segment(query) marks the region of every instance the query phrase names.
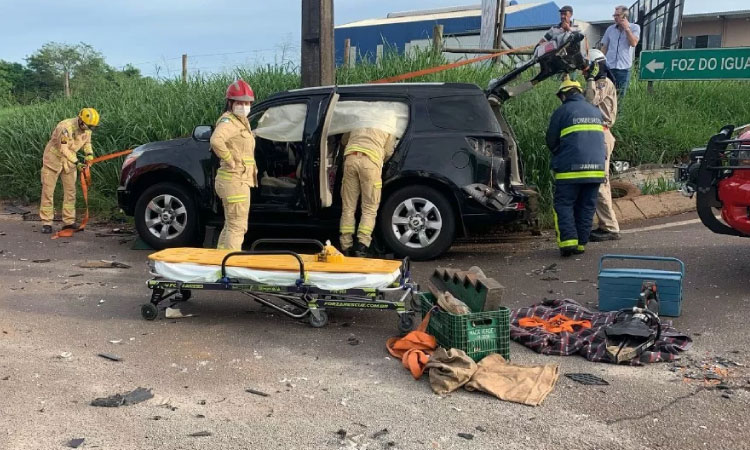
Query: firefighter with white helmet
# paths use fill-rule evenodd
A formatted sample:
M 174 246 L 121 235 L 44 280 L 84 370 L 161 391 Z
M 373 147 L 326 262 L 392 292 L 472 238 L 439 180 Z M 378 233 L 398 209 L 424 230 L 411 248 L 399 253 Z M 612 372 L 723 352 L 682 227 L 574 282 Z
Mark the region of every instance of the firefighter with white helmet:
M 217 243 L 217 249 L 241 250 L 244 236 L 247 231 L 250 207 L 250 188 L 257 186 L 257 169 L 254 157 L 255 141 L 248 118 L 254 98 L 253 90 L 248 83 L 240 79 L 227 86 L 225 111 L 218 120 L 210 140 L 211 148 L 221 161 L 215 180 L 215 191 L 222 200 L 225 222 Z
M 41 233 L 48 234 L 52 233 L 52 224 L 54 217 L 53 197 L 58 178 L 62 179 L 64 193 L 62 208 L 63 229 L 78 229 L 75 219 L 77 169 L 79 165 L 77 154 L 83 148 L 85 164 L 93 160 L 93 149 L 91 143 L 92 131 L 99 125 L 100 117 L 96 109 L 87 107 L 80 110 L 78 116 L 70 119 L 63 120 L 57 124 L 45 148 L 43 156 L 43 166 L 41 170 L 41 179 L 42 187 L 39 214 L 43 224 Z
M 608 67 L 606 57 L 600 50 L 589 50 L 588 60 L 589 64 L 584 73 L 587 80 L 584 94 L 587 101 L 599 108 L 603 118 L 603 126 L 606 155 L 605 169 L 606 175 L 605 181 L 600 185 L 596 213 L 599 225 L 591 234 L 590 239 L 594 241 L 616 240 L 620 239 L 618 222 L 614 211 L 609 180 L 609 167 L 611 158 L 615 145 L 615 139 L 610 128 L 615 124 L 618 107 L 618 100 L 616 87 L 613 76 Z

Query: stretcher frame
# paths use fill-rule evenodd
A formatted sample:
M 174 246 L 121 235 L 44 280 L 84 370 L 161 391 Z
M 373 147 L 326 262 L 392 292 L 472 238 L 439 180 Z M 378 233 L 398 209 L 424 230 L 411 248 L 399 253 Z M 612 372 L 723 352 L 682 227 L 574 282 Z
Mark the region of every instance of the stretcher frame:
M 255 250 L 260 245 L 268 244 L 313 245 L 317 246 L 322 250 L 326 247 L 318 240 L 296 239 L 262 239 L 255 242 L 249 251 L 238 251 L 227 254 L 223 259 L 221 265 L 221 278 L 215 282 L 188 282 L 166 279 L 152 272 L 155 277 L 147 281 L 147 287 L 152 290 L 150 302 L 141 306 L 141 316 L 147 320 L 155 320 L 158 316 L 158 304 L 171 299 L 170 307 L 191 298 L 193 291 L 224 291 L 239 292 L 249 297 L 256 302 L 292 318 L 300 320 L 307 318 L 311 326 L 318 328 L 325 326 L 328 322 L 327 309 L 345 308 L 350 309 L 395 310 L 398 315 L 398 327 L 401 332 L 411 331 L 415 322 L 415 312 L 406 306 L 412 304 L 411 297 L 419 292 L 419 286 L 411 280 L 409 259 L 405 258 L 401 264 L 399 280 L 392 287 L 376 289 L 372 288 L 363 288 L 332 290 L 322 289 L 307 283 L 304 261 L 298 253 L 286 250 L 266 251 Z M 244 281 L 228 277 L 226 271 L 227 261 L 233 257 L 245 255 L 287 255 L 295 258 L 299 265 L 299 276 L 294 286 L 282 286 Z M 386 299 L 386 295 L 395 295 L 396 299 Z

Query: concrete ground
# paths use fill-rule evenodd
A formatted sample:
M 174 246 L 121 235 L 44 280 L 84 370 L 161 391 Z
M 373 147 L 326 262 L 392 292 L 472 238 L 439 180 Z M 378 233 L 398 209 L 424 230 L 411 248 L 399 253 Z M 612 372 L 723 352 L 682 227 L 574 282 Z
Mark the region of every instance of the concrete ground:
M 146 251 L 130 250 L 132 237 L 96 237 L 94 228 L 71 239 L 51 240 L 38 232 L 40 225 L 0 216 L 0 449 L 63 449 L 72 438 L 86 438 L 81 448 L 141 449 L 482 448 L 523 449 L 733 449 L 750 448 L 747 421 L 750 405 L 747 315 L 750 304 L 750 240 L 714 235 L 689 215 L 641 224 L 617 242 L 590 245 L 586 256 L 560 261 L 551 235 L 505 243 L 458 245 L 439 261 L 415 264 L 415 278 L 423 283 L 437 264 L 465 269 L 476 264 L 507 287 L 505 304 L 514 309 L 549 297 L 568 297 L 595 308 L 598 258 L 605 253 L 669 255 L 681 258 L 687 265 L 683 312 L 674 322 L 678 330 L 692 334 L 695 344 L 685 357 L 698 361 L 721 356 L 746 365 L 729 369 L 730 394 L 686 380 L 667 363 L 632 368 L 589 362 L 578 356 L 549 358 L 512 343 L 512 361 L 526 364 L 559 363 L 563 372 L 590 372 L 609 380 L 610 386 L 583 386 L 563 377 L 541 407 L 528 407 L 461 390 L 443 398 L 433 394 L 426 379 L 414 381 L 400 363 L 388 357 L 383 342 L 397 332 L 394 313 L 367 311 L 335 312 L 327 328 L 317 329 L 270 312 L 236 294 L 197 293 L 182 309 L 196 317 L 148 322 L 140 318 L 140 305 L 148 300 Z M 156 398 L 133 406 L 100 409 L 89 405 L 93 399 L 138 388 L 152 388 Z M 77 263 L 103 259 L 131 264 L 130 269 L 81 269 Z M 558 262 L 557 281 L 543 281 L 532 271 Z M 96 355 L 104 351 L 123 357 L 121 362 L 111 362 Z M 267 393 L 267 398 L 246 392 L 248 387 Z M 360 342 L 354 346 L 347 342 L 353 334 Z

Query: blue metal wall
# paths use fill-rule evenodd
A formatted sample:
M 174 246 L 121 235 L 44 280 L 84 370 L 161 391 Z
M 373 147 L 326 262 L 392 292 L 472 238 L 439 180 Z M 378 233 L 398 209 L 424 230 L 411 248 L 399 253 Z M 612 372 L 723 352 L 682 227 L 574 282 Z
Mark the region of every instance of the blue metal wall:
M 445 35 L 460 33 L 474 32 L 478 34 L 481 27 L 481 16 L 466 17 L 373 25 L 367 26 L 340 28 L 335 29 L 334 39 L 337 65 L 343 64 L 344 41 L 350 38 L 352 46 L 357 48 L 358 58 L 374 58 L 378 44 L 383 44 L 397 48 L 400 53 L 404 51 L 406 43 L 415 40 L 431 38 L 433 29 L 436 24 L 443 24 Z M 506 16 L 505 30 L 543 26 L 550 26 L 559 22 L 559 8 L 553 1 L 512 13 Z

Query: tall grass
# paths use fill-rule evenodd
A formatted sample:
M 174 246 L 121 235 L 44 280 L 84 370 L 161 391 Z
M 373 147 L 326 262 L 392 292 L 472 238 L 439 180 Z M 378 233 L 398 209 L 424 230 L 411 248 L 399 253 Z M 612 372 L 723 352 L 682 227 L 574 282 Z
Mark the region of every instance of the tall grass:
M 108 153 L 152 141 L 188 136 L 195 125 L 213 123 L 223 107 L 223 95 L 227 84 L 239 74 L 253 86 L 258 100 L 280 91 L 300 87 L 299 73 L 287 66 L 265 66 L 221 75 L 192 77 L 186 84 L 178 81 L 124 80 L 116 85 L 101 83 L 69 99 L 61 98 L 25 107 L 0 110 L 0 198 L 18 198 L 30 201 L 38 201 L 40 188 L 39 173 L 42 152 L 51 131 L 59 120 L 73 116 L 81 106 L 93 106 L 102 113 L 102 125 L 94 134 L 94 149 L 97 154 Z M 620 103 L 618 118 L 613 130 L 617 140 L 615 159 L 629 159 L 632 163 L 670 163 L 692 147 L 704 145 L 708 138 L 726 123 L 750 123 L 750 82 L 656 82 L 653 95 L 647 92 L 646 83 L 634 79 L 626 96 Z M 550 79 L 525 95 L 506 103 L 505 112 L 519 139 L 527 182 L 538 187 L 542 195 L 542 208 L 548 212 L 551 203 L 553 182 L 549 168 L 549 152 L 543 141 L 550 114 L 560 104 L 554 95 L 557 81 Z M 444 63 L 442 56 L 424 50 L 408 58 L 388 51 L 379 64 L 364 63 L 352 68 L 339 68 L 337 74 L 338 84 L 362 83 Z M 468 82 L 485 88 L 490 80 L 508 69 L 487 64 L 475 64 L 417 78 L 409 81 Z M 114 208 L 120 160 L 97 165 L 93 171 L 96 190 L 94 205 L 102 210 Z

